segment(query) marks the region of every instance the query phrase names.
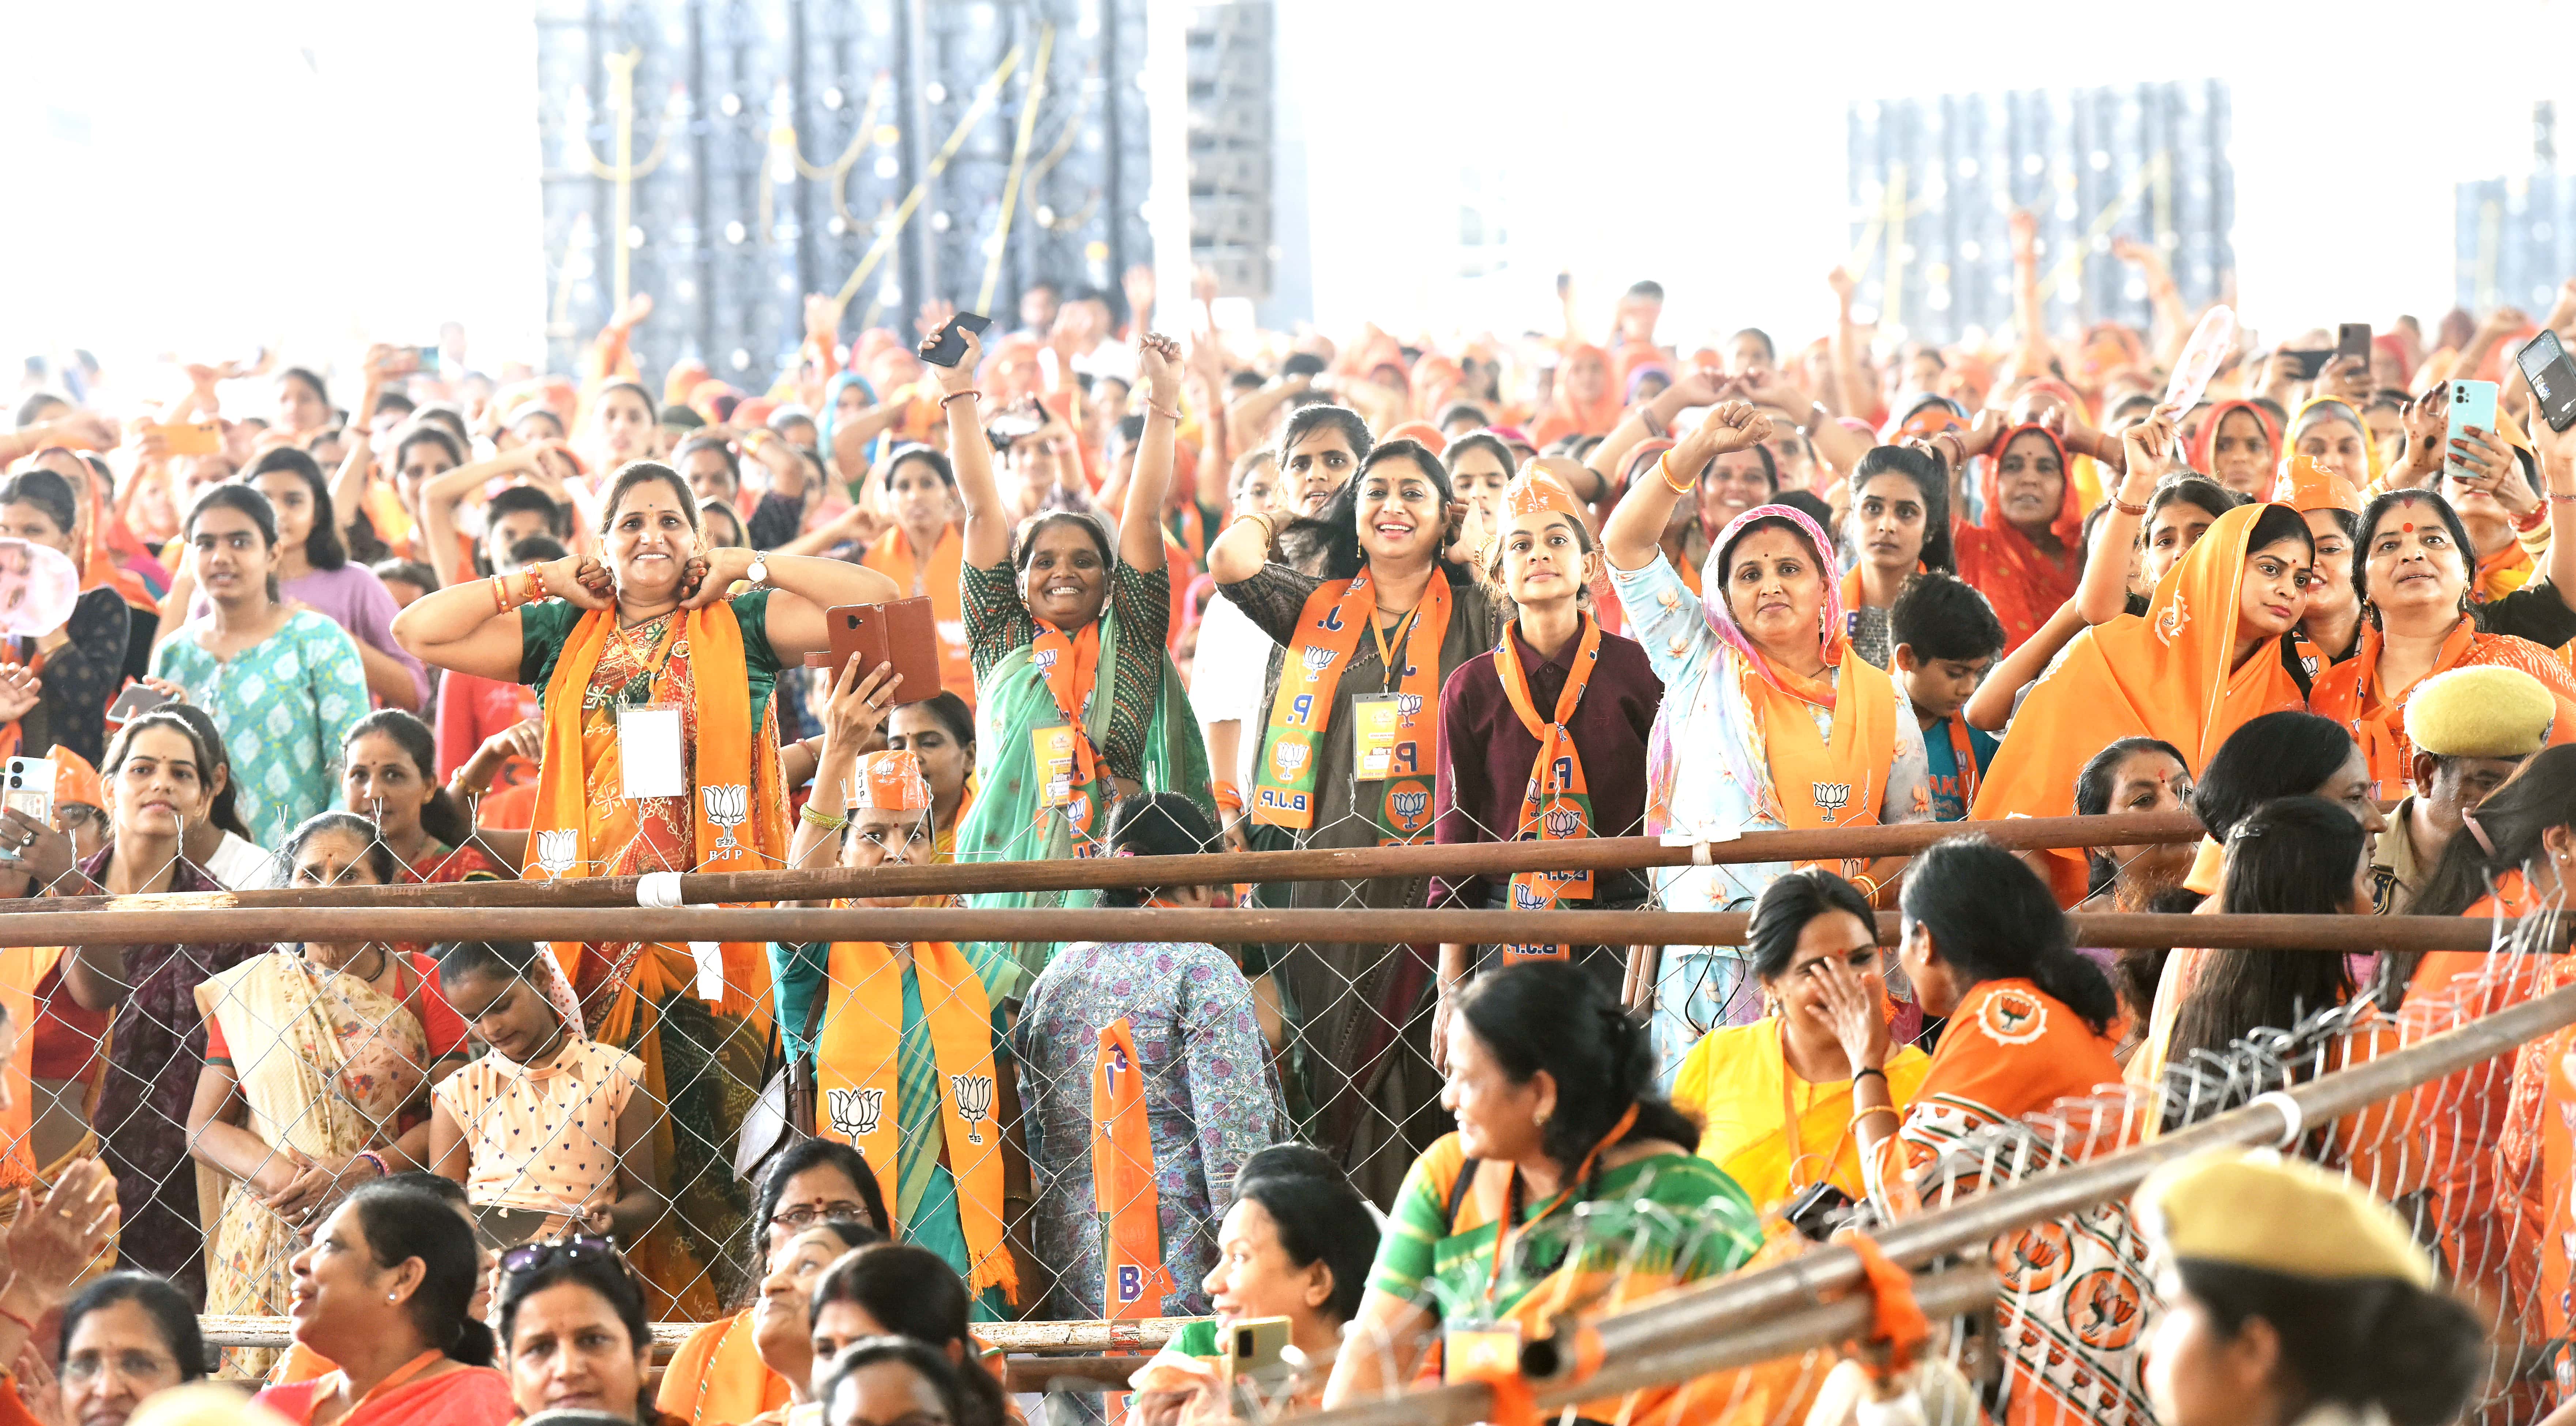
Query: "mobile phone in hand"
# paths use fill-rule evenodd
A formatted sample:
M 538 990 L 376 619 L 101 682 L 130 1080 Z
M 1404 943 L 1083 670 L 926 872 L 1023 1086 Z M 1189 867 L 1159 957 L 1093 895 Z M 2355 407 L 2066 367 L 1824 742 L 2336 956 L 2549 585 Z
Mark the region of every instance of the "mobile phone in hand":
M 2285 348 L 2279 354 L 2289 361 L 2293 376 L 2300 381 L 2313 381 L 2337 353 L 2332 349 L 2316 349 L 2310 350 Z
M 963 333 L 971 333 L 979 337 L 991 326 L 991 318 L 984 315 L 961 312 L 951 317 L 937 332 L 930 347 L 922 356 L 925 361 L 942 367 L 955 368 L 966 353 Z
M 2544 329 L 2517 351 L 2515 360 L 2537 398 L 2541 414 L 2553 431 L 2563 431 L 2576 422 L 2576 366 L 2553 331 Z
M 215 421 L 197 421 L 159 425 L 158 430 L 162 437 L 167 454 L 195 456 L 216 454 L 222 449 L 223 437 L 221 425 Z
M 6 760 L 4 773 L 0 773 L 0 807 L 19 812 L 40 826 L 51 827 L 55 766 L 50 758 L 12 757 Z M 14 845 L 0 849 L 0 859 L 19 860 L 19 851 Z
M 2479 472 L 2462 462 L 2452 444 L 2462 439 L 2465 431 L 2472 428 L 2491 433 L 2495 430 L 2498 393 L 2498 383 L 2473 380 L 2451 381 L 2447 428 L 2444 446 L 2444 475 L 2450 477 L 2474 478 Z
M 2358 361 L 2366 374 L 2369 367 L 2374 330 L 2367 323 L 2344 323 L 2339 326 L 2337 343 L 2334 353 L 2335 358 L 2352 358 Z

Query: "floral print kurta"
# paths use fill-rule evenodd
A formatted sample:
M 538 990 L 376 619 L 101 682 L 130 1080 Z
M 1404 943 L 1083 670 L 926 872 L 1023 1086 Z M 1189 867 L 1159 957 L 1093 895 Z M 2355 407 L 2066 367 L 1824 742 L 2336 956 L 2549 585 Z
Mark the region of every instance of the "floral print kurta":
M 1215 1261 L 1217 1224 L 1232 1204 L 1235 1172 L 1253 1153 L 1290 1137 L 1279 1085 L 1255 1017 L 1252 989 L 1230 957 L 1206 943 L 1079 943 L 1066 946 L 1035 981 L 1013 1037 L 1021 1075 L 1025 1136 L 1034 1184 L 1035 1250 L 1059 1275 L 1057 1287 L 1030 1315 L 1042 1318 L 1099 1318 L 1104 1312 L 1102 1223 L 1094 1202 L 1092 1085 L 1100 1031 L 1123 1016 L 1129 1020 L 1143 1078 L 1154 1162 L 1164 1262 L 1174 1291 L 1156 1309 L 1164 1315 L 1201 1315 L 1211 1310 L 1201 1282 Z
M 155 675 L 185 687 L 189 702 L 208 711 L 222 736 L 231 762 L 239 813 L 254 842 L 275 847 L 304 819 L 338 805 L 336 769 L 348 732 L 372 710 L 361 661 L 351 636 L 324 615 L 301 609 L 260 644 L 220 660 L 198 644 L 195 624 L 164 642 L 154 654 Z

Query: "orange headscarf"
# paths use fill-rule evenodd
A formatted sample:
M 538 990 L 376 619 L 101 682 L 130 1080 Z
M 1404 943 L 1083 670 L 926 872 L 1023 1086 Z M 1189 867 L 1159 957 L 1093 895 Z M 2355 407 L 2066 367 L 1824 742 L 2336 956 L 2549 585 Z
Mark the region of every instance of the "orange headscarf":
M 2305 707 L 2305 695 L 2283 665 L 2275 637 L 2230 667 L 2240 626 L 2240 592 L 2253 529 L 2268 505 L 2247 504 L 2226 512 L 2158 584 L 2147 616 L 2122 616 L 2077 634 L 2060 663 L 2032 687 L 1986 773 L 1970 819 L 2072 816 L 2077 773 L 2102 746 L 2129 735 L 2158 738 L 2182 751 L 2195 774 L 2235 729 L 2263 713 Z M 2071 849 L 2048 852 L 2052 885 L 2065 905 L 2081 898 L 2086 882 L 2084 852 Z
M 1984 507 L 1980 524 L 1957 523 L 1954 536 L 1959 577 L 1985 595 L 2006 631 L 2008 652 L 2026 640 L 2075 593 L 2082 562 L 2082 510 L 2073 467 L 2058 436 L 2036 424 L 2016 427 L 2001 436 L 1985 459 L 1980 481 Z M 2062 560 L 2049 558 L 2022 531 L 2006 520 L 2000 507 L 2000 465 L 2008 449 L 2022 436 L 2035 433 L 2045 439 L 2060 461 L 2063 480 L 2061 506 L 2049 529 L 2066 550 Z
M 101 476 L 84 461 L 84 479 L 80 482 L 86 527 L 79 554 L 80 588 L 84 591 L 112 585 L 131 607 L 157 610 L 157 604 L 142 576 L 117 564 L 111 545 L 116 521 L 105 501 Z
M 1437 428 L 1428 422 L 1417 420 L 1402 423 L 1391 427 L 1378 438 L 1380 443 L 1401 439 L 1410 439 L 1421 443 L 1436 457 L 1444 454 L 1447 441 Z
M 1464 370 L 1458 362 L 1443 354 L 1432 351 L 1415 361 L 1411 375 L 1415 414 L 1423 420 L 1435 420 L 1464 382 Z
M 1607 435 L 1616 425 L 1624 405 L 1624 389 L 1608 352 L 1591 344 L 1569 343 L 1564 346 L 1548 407 L 1537 419 L 1531 434 L 1535 443 L 1542 448 L 1568 435 Z M 1588 360 L 1600 363 L 1604 377 L 1602 394 L 1587 402 L 1578 402 L 1567 389 L 1566 378 L 1574 364 Z
M 2270 497 L 2274 503 L 2286 504 L 2303 513 L 2318 510 L 2344 510 L 2357 516 L 2362 513 L 2363 503 L 2351 482 L 2330 467 L 2322 465 L 2310 457 L 2293 454 L 2282 459 Z

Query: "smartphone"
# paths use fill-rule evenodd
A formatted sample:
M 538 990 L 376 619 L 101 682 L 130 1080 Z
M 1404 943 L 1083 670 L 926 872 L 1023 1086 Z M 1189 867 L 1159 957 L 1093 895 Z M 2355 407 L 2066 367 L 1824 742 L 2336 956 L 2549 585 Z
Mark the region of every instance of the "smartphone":
M 10 757 L 0 773 L 0 808 L 17 811 L 41 826 L 51 827 L 55 766 L 50 758 Z M 17 861 L 18 853 L 14 845 L 0 850 L 0 858 Z
M 551 1221 L 560 1215 L 541 1210 L 520 1209 L 498 1206 L 478 1206 L 473 1210 L 476 1220 L 476 1235 L 485 1247 L 495 1251 L 506 1251 L 530 1241 Z
M 106 709 L 105 720 L 111 729 L 120 728 L 124 724 L 171 701 L 168 696 L 140 682 L 129 684 Z
M 2576 422 L 2576 366 L 2554 332 L 2545 328 L 2516 352 L 2516 362 L 2537 397 L 2541 413 L 2553 431 L 2563 431 Z
M 170 454 L 194 456 L 217 454 L 222 448 L 222 429 L 217 420 L 159 425 L 158 429 Z
M 884 603 L 836 606 L 826 611 L 830 653 L 808 656 L 807 666 L 827 670 L 827 677 L 834 683 L 852 658 L 860 660 L 864 669 L 890 662 L 903 681 L 893 700 L 897 704 L 909 704 L 933 698 L 943 691 L 940 676 L 940 649 L 934 608 L 929 597 L 918 597 Z
M 1228 1384 L 1247 1381 L 1266 1392 L 1275 1391 L 1287 1376 L 1284 1355 L 1290 1341 L 1290 1319 L 1282 1316 L 1239 1320 L 1220 1335 L 1220 1371 Z
M 964 357 L 965 345 L 961 332 L 980 336 L 991 326 L 991 317 L 961 312 L 951 317 L 939 330 L 923 359 L 938 366 L 955 368 Z
M 2337 344 L 2333 355 L 2339 359 L 2349 357 L 2357 360 L 2366 373 L 2370 362 L 2373 331 L 2368 323 L 2344 323 L 2339 326 Z
M 441 349 L 435 345 L 424 345 L 410 348 L 415 364 L 414 370 L 421 373 L 434 374 L 439 371 L 441 363 Z
M 2496 430 L 2498 383 L 2473 380 L 2456 380 L 2451 382 L 2448 424 L 2444 448 L 2444 475 L 2455 477 L 2471 477 L 2476 473 L 2457 458 L 2451 443 L 2461 439 L 2465 428 L 2474 427 L 2491 434 Z
M 2280 354 L 2290 361 L 2293 375 L 2298 380 L 2313 381 L 2337 352 L 2331 349 L 2319 349 L 2309 350 L 2284 348 Z

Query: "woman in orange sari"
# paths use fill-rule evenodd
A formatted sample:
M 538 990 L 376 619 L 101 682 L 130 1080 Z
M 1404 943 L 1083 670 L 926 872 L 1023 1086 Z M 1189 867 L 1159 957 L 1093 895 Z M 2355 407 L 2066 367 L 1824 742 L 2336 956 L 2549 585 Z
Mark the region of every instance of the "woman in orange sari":
M 788 841 L 771 698 L 779 671 L 828 646 L 825 609 L 897 597 L 887 576 L 839 561 L 707 546 L 689 485 L 669 466 L 639 461 L 618 472 L 603 502 L 600 557 L 573 556 L 430 594 L 401 612 L 394 634 L 415 655 L 443 668 L 542 688 L 543 752 L 526 876 L 748 871 L 784 865 Z M 766 948 L 762 943 L 725 943 L 706 969 L 722 978 L 721 1001 L 698 996 L 699 960 L 688 944 L 556 944 L 589 1037 L 639 1056 L 651 1091 L 672 1109 L 653 1132 L 680 1234 L 673 1261 L 638 1265 L 658 1286 L 714 1315 L 716 1296 L 681 1257 L 716 1264 L 747 1207 L 743 1188 L 719 1153 L 740 1127 L 726 1084 L 758 1082 L 768 1040 Z M 674 1136 L 674 1120 L 704 1129 Z
M 1873 1198 L 1889 1216 L 1904 1217 L 1967 1192 L 2004 1186 L 1982 1148 L 1999 1128 L 2120 1081 L 2112 1034 L 2117 998 L 2098 967 L 2070 947 L 2066 922 L 2045 884 L 2015 856 L 1979 838 L 1940 842 L 1916 858 L 1902 894 L 1903 923 L 1897 955 L 1927 1015 L 1947 1015 L 1947 1026 L 1909 1109 L 1898 1115 L 1883 1064 L 1855 1079 L 1853 1124 Z M 2152 1418 L 2136 1386 L 2151 1286 L 2123 1203 L 2086 1215 L 2084 1232 L 2046 1221 L 1997 1248 L 2005 1289 L 1995 1311 L 2008 1372 L 1998 1422 L 2049 1426 L 2076 1419 L 2108 1426 L 2145 1426 Z M 2078 1161 L 2097 1147 L 2069 1131 L 2016 1144 L 2001 1156 L 2016 1177 Z M 1827 1003 L 1844 1022 L 1870 1013 L 1853 984 L 1837 979 L 1826 986 Z
M 491 1367 L 495 1342 L 490 1328 L 467 1313 L 482 1275 L 473 1232 L 443 1199 L 416 1188 L 370 1184 L 350 1196 L 294 1258 L 293 1340 L 337 1366 L 318 1378 L 264 1388 L 252 1400 L 295 1426 L 495 1426 L 515 1413 L 507 1378 Z
M 2576 1244 L 2571 1244 L 2571 1174 L 2576 1174 L 2576 1133 L 2568 1114 L 2576 1104 L 2576 1031 L 2562 1030 L 2522 1046 L 2513 1058 L 2484 1061 L 2415 1090 L 2415 1112 L 2424 1127 L 2431 1219 L 2446 1267 L 2494 1330 L 2499 1354 L 2562 1337 L 2569 1331 Z M 2412 908 L 2414 914 L 2457 914 L 2475 918 L 2561 916 L 2556 936 L 2526 936 L 2495 952 L 2430 952 L 2415 969 L 2400 1016 L 2415 1035 L 2437 1032 L 2560 988 L 2576 977 L 2576 964 L 2546 951 L 2565 942 L 2564 916 L 2576 891 L 2576 751 L 2561 745 L 2535 754 L 2508 781 L 2464 817 L 2464 835 L 2452 838 Z M 2556 1366 L 2560 1398 L 2576 1387 L 2576 1373 L 2563 1359 Z
M 2557 698 L 2561 712 L 2551 731 L 2554 743 L 2576 739 L 2576 674 L 2537 643 L 2485 631 L 2472 591 L 2474 546 L 2459 516 L 2440 495 L 2405 488 L 2383 494 L 2365 511 L 2354 583 L 2369 612 L 2356 656 L 2320 674 L 2309 698 L 2313 710 L 2346 726 L 2362 746 L 2382 799 L 2411 793 L 2414 750 L 2405 730 L 2405 704 L 2426 677 L 2458 667 L 2488 665 L 2515 667 L 2541 680 Z M 2552 503 L 2553 532 L 2558 539 L 2576 541 L 2576 494 Z M 2576 471 L 2559 466 L 2552 482 L 2576 484 Z
M 1983 514 L 1973 526 L 1960 513 L 1954 531 L 1959 577 L 1986 595 L 2007 632 L 2007 654 L 2032 635 L 2075 592 L 2083 560 L 2082 509 L 2061 438 L 2035 423 L 2007 429 L 1980 450 L 1973 434 L 1946 433 L 1934 439 L 1936 450 L 1946 445 L 1961 459 L 1986 454 L 1981 484 Z
M 1557 367 L 1548 407 L 1537 417 L 1530 435 L 1542 449 L 1567 436 L 1607 436 L 1617 423 L 1624 403 L 1621 384 L 1615 379 L 1609 355 L 1597 346 L 1569 342 Z
M 1982 781 L 1971 819 L 2072 815 L 2076 775 L 2101 746 L 2124 737 L 2153 737 L 2181 750 L 2196 772 L 2235 729 L 2264 712 L 2303 707 L 2305 697 L 2280 656 L 2279 641 L 2296 628 L 2304 608 L 2303 583 L 2312 559 L 2312 539 L 2301 515 L 2284 505 L 2245 505 L 2226 512 L 2159 583 L 2147 616 L 2123 615 L 2077 634 L 2060 663 L 2030 689 Z M 2088 881 L 2083 848 L 2044 853 L 2049 880 L 2064 906 L 2081 899 Z

